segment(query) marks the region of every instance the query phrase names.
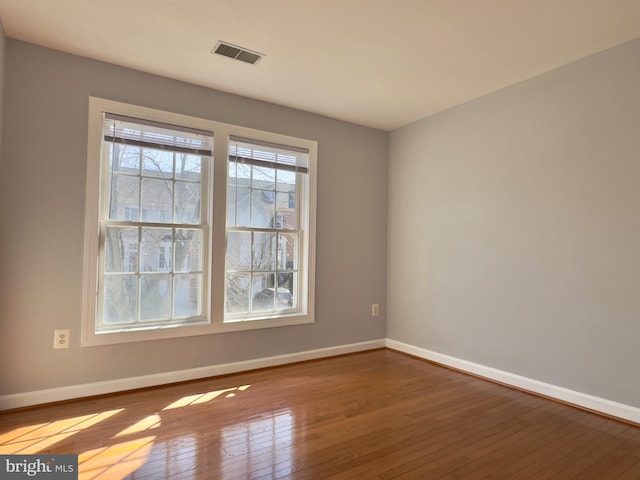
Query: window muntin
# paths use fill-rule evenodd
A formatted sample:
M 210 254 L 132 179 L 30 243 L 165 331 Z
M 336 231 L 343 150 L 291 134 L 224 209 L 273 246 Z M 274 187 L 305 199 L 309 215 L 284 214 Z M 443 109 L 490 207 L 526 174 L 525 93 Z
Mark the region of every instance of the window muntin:
M 306 240 L 304 227 L 306 214 L 309 205 L 306 185 L 308 178 L 309 150 L 232 137 L 229 143 L 227 214 L 226 282 L 225 303 L 225 322 L 252 320 L 282 316 L 303 312 L 306 305 L 304 298 L 307 291 L 303 265 L 300 256 L 304 250 L 300 247 Z
M 205 247 L 209 233 L 209 227 L 200 205 L 207 202 L 207 192 L 203 190 L 203 175 L 212 159 L 213 134 L 106 113 L 103 124 L 102 161 L 104 167 L 100 229 L 100 264 L 96 333 L 179 325 L 207 321 L 203 302 L 207 276 L 204 267 Z

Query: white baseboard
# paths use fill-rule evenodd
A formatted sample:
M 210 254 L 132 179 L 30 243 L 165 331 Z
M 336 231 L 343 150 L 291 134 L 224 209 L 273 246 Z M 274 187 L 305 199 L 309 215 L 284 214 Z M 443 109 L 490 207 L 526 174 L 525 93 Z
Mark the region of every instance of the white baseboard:
M 54 402 L 123 391 L 215 376 L 292 363 L 351 353 L 385 347 L 385 339 L 370 341 L 305 351 L 244 361 L 155 374 L 68 386 L 50 389 L 5 395 L 0 395 L 0 411 L 5 410 Z
M 387 338 L 386 346 L 392 349 L 479 376 L 534 393 L 548 397 L 609 416 L 615 417 L 640 425 L 640 408 L 635 407 L 550 384 L 479 364 L 414 346 Z

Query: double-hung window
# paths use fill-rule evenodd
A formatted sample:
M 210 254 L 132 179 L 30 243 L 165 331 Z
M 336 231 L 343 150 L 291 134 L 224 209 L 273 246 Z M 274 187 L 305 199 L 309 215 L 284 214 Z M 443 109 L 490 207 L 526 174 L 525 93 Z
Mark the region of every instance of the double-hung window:
M 207 283 L 203 268 L 209 235 L 209 225 L 205 220 L 208 192 L 206 179 L 213 152 L 213 133 L 105 112 L 103 119 L 102 161 L 103 165 L 100 234 L 101 261 L 99 266 L 97 332 L 109 332 L 204 322 L 203 296 Z
M 305 237 L 308 233 L 308 219 L 305 199 L 308 188 L 309 164 L 309 149 L 271 144 L 232 136 L 229 143 L 227 215 L 226 284 L 225 322 L 242 321 L 260 317 L 284 316 L 298 313 L 306 308 L 306 284 L 301 277 L 305 269 Z
M 85 227 L 85 253 L 83 345 L 115 343 L 313 322 L 315 175 L 316 142 L 91 97 L 90 106 Z

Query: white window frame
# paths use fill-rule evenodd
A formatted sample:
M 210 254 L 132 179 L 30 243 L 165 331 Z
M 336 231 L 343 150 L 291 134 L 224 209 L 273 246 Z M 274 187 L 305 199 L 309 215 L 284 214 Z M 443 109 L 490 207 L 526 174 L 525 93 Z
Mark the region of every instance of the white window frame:
M 102 345 L 171 338 L 310 323 L 314 322 L 315 244 L 317 143 L 313 141 L 140 106 L 123 103 L 90 96 L 89 103 L 84 248 L 83 304 L 82 309 L 82 346 Z M 205 249 L 205 271 L 207 288 L 203 295 L 203 323 L 180 326 L 158 326 L 148 329 L 103 333 L 96 333 L 96 319 L 98 302 L 99 266 L 101 252 L 99 248 L 102 160 L 101 162 L 103 116 L 105 112 L 214 132 L 214 152 L 213 161 L 203 182 L 203 188 L 209 188 L 208 205 L 203 205 L 203 210 L 206 214 L 205 222 L 209 225 L 210 233 Z M 304 186 L 307 205 L 302 206 L 304 237 L 301 247 L 303 273 L 301 299 L 301 307 L 296 313 L 259 318 L 249 318 L 244 321 L 224 322 L 225 293 L 225 272 L 228 147 L 230 137 L 240 137 L 309 150 L 309 172 Z

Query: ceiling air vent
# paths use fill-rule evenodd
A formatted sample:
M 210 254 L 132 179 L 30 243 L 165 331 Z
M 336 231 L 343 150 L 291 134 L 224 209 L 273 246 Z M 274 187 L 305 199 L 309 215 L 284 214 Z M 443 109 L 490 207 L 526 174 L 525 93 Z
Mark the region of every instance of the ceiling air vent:
M 221 41 L 219 41 L 211 53 L 222 55 L 234 59 L 254 65 L 264 56 L 263 54 L 241 47 Z

